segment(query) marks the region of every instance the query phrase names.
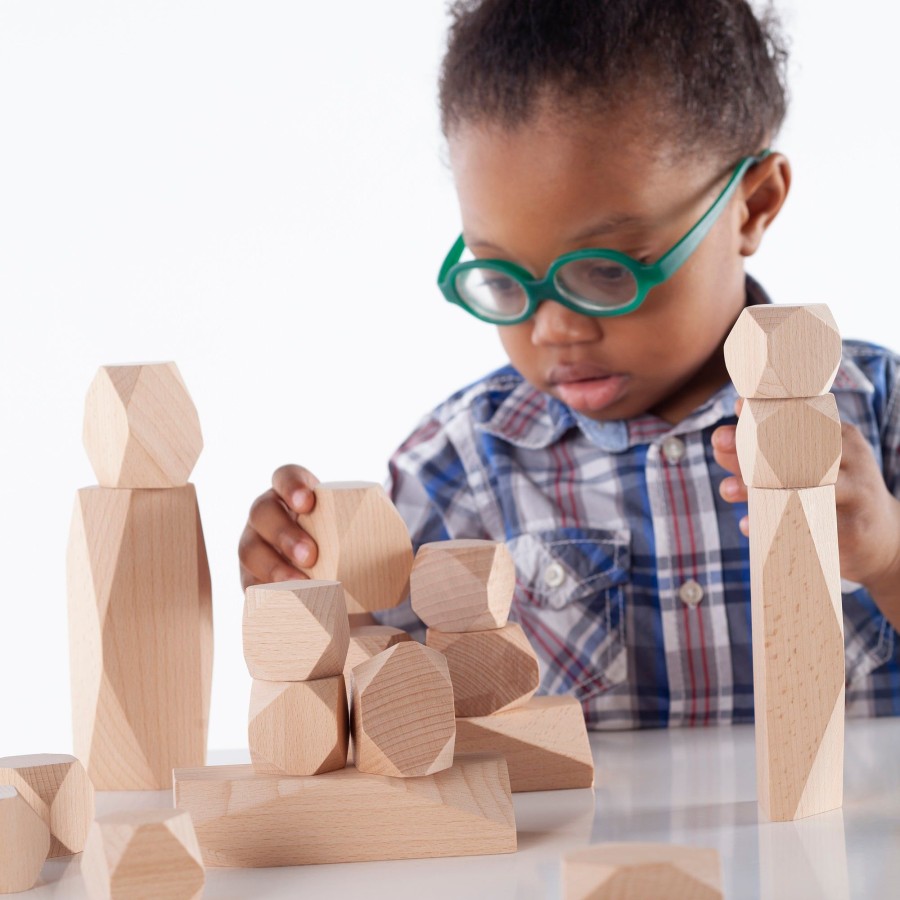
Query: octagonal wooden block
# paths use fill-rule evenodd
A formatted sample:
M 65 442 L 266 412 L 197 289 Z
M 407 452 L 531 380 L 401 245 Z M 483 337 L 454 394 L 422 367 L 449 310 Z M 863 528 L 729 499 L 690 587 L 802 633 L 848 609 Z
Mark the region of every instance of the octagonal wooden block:
M 831 312 L 825 304 L 797 305 L 774 305 L 769 304 L 745 307 L 724 344 L 725 359 L 729 374 L 740 396 L 747 398 L 813 397 L 826 393 L 831 387 L 841 360 L 842 350 L 841 337 Z
M 456 728 L 451 680 L 446 661 L 441 654 L 415 641 L 398 643 L 353 669 L 353 729 L 355 745 L 355 766 L 362 772 L 391 776 L 410 777 L 435 774 L 453 765 Z
M 347 758 L 349 728 L 346 690 L 343 675 L 313 681 L 277 683 L 255 680 L 251 691 L 249 733 L 249 745 L 254 771 L 263 774 L 290 775 L 314 775 L 345 767 Z
M 198 414 L 176 365 L 172 362 L 154 364 L 110 366 L 101 367 L 89 388 L 86 401 L 83 434 L 84 445 L 100 486 L 116 488 L 162 488 L 180 486 L 186 483 L 202 449 L 203 444 Z
M 412 546 L 407 526 L 380 484 L 366 482 L 333 482 L 319 484 L 314 490 L 316 502 L 312 513 L 298 516 L 299 525 L 312 536 L 318 547 L 318 556 L 314 566 L 304 570 L 311 578 L 338 580 L 344 587 L 348 614 L 363 613 L 395 607 L 408 597 L 410 571 L 413 560 Z
M 411 634 L 401 629 L 392 626 L 380 625 L 364 625 L 351 627 L 348 653 L 344 669 L 344 675 L 347 688 L 348 697 L 352 696 L 352 670 L 357 666 L 396 644 L 412 640 Z
M 0 894 L 16 893 L 30 890 L 35 885 L 48 854 L 51 840 L 49 825 L 13 785 L 0 783 Z
M 243 622 L 243 642 L 245 659 L 251 675 L 256 679 L 277 682 L 316 679 L 339 675 L 343 671 L 349 644 L 349 624 L 343 588 L 337 581 L 297 580 L 277 583 L 251 586 L 246 589 Z
M 451 540 L 424 544 L 418 550 L 412 568 L 410 583 L 413 610 L 427 626 L 447 632 L 464 632 L 499 629 L 506 625 L 515 587 L 516 575 L 513 561 L 506 544 L 484 540 Z
M 538 657 L 518 623 L 510 623 L 499 630 L 466 633 L 450 633 L 429 629 L 426 636 L 426 645 L 440 652 L 446 657 L 454 692 L 456 715 L 460 717 L 485 716 L 522 705 L 529 701 L 539 686 L 540 676 Z
M 748 399 L 744 402 L 736 432 L 736 442 L 743 480 L 750 487 L 777 489 L 815 487 L 836 483 L 842 452 L 841 423 L 834 395 L 828 393 L 818 397 L 777 400 Z

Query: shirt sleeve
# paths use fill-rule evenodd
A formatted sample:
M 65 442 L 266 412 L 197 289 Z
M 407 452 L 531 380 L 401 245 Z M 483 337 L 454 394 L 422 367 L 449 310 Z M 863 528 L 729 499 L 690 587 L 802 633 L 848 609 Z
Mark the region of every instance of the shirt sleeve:
M 887 397 L 882 434 L 882 454 L 884 462 L 884 477 L 888 488 L 896 498 L 900 500 L 900 357 L 894 356 L 889 363 L 887 371 Z

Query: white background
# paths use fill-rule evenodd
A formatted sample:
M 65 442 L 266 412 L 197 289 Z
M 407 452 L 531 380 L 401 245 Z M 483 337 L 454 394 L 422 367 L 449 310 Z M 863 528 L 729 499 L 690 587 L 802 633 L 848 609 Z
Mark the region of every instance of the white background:
M 99 364 L 175 359 L 198 407 L 206 445 L 195 472 L 212 572 L 217 634 L 210 746 L 245 746 L 250 680 L 242 660 L 236 546 L 251 501 L 283 461 L 303 462 L 323 479 L 383 480 L 388 455 L 427 410 L 446 395 L 504 360 L 494 332 L 443 301 L 433 283 L 439 263 L 458 230 L 458 212 L 436 120 L 436 80 L 446 21 L 443 0 L 368 2 L 124 0 L 0 0 L 0 555 L 0 754 L 71 751 L 64 560 L 74 491 L 96 481 L 80 442 L 84 394 Z M 897 7 L 882 1 L 784 0 L 780 6 L 792 44 L 790 117 L 777 147 L 790 155 L 796 177 L 790 200 L 750 268 L 780 302 L 828 302 L 845 334 L 900 347 L 895 261 L 900 244 L 897 101 L 900 72 Z

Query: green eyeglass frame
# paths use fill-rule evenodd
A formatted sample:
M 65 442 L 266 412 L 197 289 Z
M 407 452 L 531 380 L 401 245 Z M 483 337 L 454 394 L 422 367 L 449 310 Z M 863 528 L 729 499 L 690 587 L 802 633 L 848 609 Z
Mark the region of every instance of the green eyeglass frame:
M 623 253 L 609 249 L 584 249 L 565 254 L 554 260 L 543 279 L 536 279 L 524 268 L 506 260 L 480 259 L 459 262 L 465 249 L 464 236 L 460 235 L 443 262 L 438 277 L 438 285 L 446 300 L 459 306 L 482 321 L 498 325 L 514 325 L 529 319 L 544 300 L 553 300 L 578 313 L 599 317 L 619 316 L 632 312 L 640 306 L 651 289 L 671 277 L 694 252 L 717 220 L 749 168 L 766 158 L 772 152 L 767 149 L 756 155 L 743 158 L 735 168 L 728 182 L 712 205 L 694 226 L 656 262 L 647 265 Z M 615 306 L 602 306 L 593 301 L 579 298 L 571 290 L 567 293 L 561 292 L 557 275 L 562 266 L 576 260 L 603 259 L 619 264 L 631 273 L 636 286 L 634 296 L 625 303 Z M 487 314 L 464 299 L 457 287 L 459 279 L 472 269 L 487 270 L 512 279 L 521 287 L 527 299 L 523 312 L 511 316 Z

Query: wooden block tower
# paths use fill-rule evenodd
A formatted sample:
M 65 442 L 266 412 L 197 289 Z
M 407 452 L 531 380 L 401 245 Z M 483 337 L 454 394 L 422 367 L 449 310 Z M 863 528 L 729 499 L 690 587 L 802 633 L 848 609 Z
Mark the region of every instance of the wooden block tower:
M 412 608 L 428 627 L 426 645 L 446 655 L 454 693 L 457 722 L 457 748 L 460 752 L 492 750 L 506 754 L 513 791 L 590 787 L 593 783 L 593 763 L 581 706 L 574 697 L 534 697 L 540 678 L 538 658 L 519 624 L 507 622 L 515 586 L 515 567 L 505 544 L 482 540 L 454 540 L 423 544 L 416 556 L 411 575 Z
M 210 577 L 195 488 L 186 481 L 203 445 L 197 413 L 174 363 L 101 367 L 88 392 L 84 423 L 84 443 L 101 486 L 79 490 L 69 539 L 68 566 L 69 620 L 75 754 L 84 762 L 93 785 L 100 790 L 156 790 L 170 787 L 173 766 L 202 765 L 205 759 L 211 688 L 213 637 Z
M 841 337 L 828 308 L 822 304 L 802 306 L 752 306 L 743 310 L 725 344 L 726 364 L 739 394 L 745 399 L 737 430 L 737 446 L 742 475 L 749 488 L 751 586 L 758 801 L 764 814 L 773 821 L 791 820 L 838 808 L 842 802 L 845 680 L 843 626 L 834 487 L 841 454 L 840 422 L 833 396 L 828 395 L 841 360 Z

